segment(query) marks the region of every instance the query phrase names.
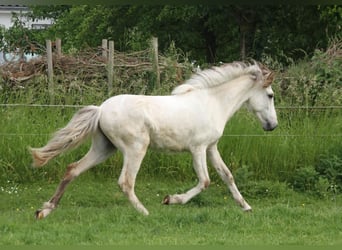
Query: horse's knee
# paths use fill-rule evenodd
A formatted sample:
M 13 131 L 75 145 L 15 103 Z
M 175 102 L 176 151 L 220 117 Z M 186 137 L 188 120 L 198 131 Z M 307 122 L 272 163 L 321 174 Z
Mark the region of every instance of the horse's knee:
M 78 162 L 75 162 L 68 165 L 65 175 L 64 176 L 65 181 L 66 180 L 71 180 L 78 176 L 79 173 L 78 173 L 75 171 L 78 165 Z
M 119 179 L 118 184 L 122 191 L 127 195 L 132 191 L 132 185 L 130 185 L 130 183 L 125 179 Z
M 125 184 L 123 180 L 119 179 L 118 184 L 121 190 L 124 191 L 125 187 Z
M 204 187 L 205 189 L 209 187 L 210 183 L 210 179 L 208 179 L 204 181 Z

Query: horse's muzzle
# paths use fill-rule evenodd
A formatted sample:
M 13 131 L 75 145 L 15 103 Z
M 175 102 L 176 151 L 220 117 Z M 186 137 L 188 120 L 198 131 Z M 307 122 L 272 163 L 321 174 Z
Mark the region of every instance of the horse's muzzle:
M 265 131 L 272 131 L 279 125 L 276 123 L 271 123 L 267 122 L 267 123 L 263 125 L 264 132 Z

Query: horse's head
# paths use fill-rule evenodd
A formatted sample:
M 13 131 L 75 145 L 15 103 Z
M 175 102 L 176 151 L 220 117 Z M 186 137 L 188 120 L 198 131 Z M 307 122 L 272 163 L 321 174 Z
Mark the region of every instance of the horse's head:
M 274 104 L 274 93 L 271 87 L 272 81 L 273 83 L 274 73 L 263 65 L 259 64 L 262 73 L 262 77 L 257 79 L 255 86 L 252 93 L 250 97 L 247 101 L 247 105 L 248 109 L 252 111 L 258 118 L 262 124 L 264 131 L 271 131 L 276 128 L 278 124 L 277 117 Z

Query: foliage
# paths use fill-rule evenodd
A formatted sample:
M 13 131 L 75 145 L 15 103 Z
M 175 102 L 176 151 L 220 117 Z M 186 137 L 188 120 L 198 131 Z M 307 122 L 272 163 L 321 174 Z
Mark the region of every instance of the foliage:
M 32 12 L 27 13 L 27 16 L 33 20 L 43 19 L 46 18 L 54 20 L 52 21 L 57 21 L 61 16 L 66 15 L 67 15 L 71 7 L 72 6 L 64 5 L 37 5 L 35 6 L 31 6 Z
M 46 34 L 38 30 L 30 29 L 27 25 L 27 20 L 25 16 L 13 13 L 12 20 L 13 24 L 10 28 L 6 29 L 0 25 L 0 51 L 8 52 L 13 53 L 22 58 L 24 57 L 24 54 L 31 53 L 42 54 L 45 50 L 42 44 L 46 44 L 45 43 Z
M 342 6 L 340 5 L 321 5 L 323 6 L 318 6 L 318 10 L 320 11 L 320 19 L 324 21 L 326 24 L 326 33 L 327 37 L 329 37 L 337 35 L 337 34 L 341 34 L 342 28 Z
M 342 151 L 340 150 L 341 151 L 336 154 L 332 153 L 322 155 L 319 160 L 316 164 L 315 169 L 319 174 L 321 176 L 327 179 L 329 184 L 329 186 L 325 188 L 330 190 L 332 192 L 342 192 Z
M 298 191 L 315 191 L 316 189 L 316 185 L 318 181 L 319 175 L 313 166 L 305 166 L 300 168 L 296 169 L 290 182 L 293 188 Z
M 242 44 L 246 49 L 247 56 L 260 60 L 269 54 L 276 60 L 287 65 L 293 61 L 303 58 L 307 55 L 312 56 L 317 47 L 324 50 L 328 44 L 328 37 L 332 37 L 341 33 L 342 11 L 340 6 L 302 6 L 290 5 L 246 6 L 224 5 L 220 6 L 186 5 L 179 6 L 159 5 L 103 6 L 32 6 L 33 12 L 30 18 L 45 17 L 52 17 L 56 23 L 44 33 L 52 40 L 58 36 L 64 41 L 64 47 L 66 51 L 74 47 L 79 49 L 85 46 L 95 47 L 100 44 L 101 39 L 113 39 L 118 50 L 125 51 L 144 48 L 152 35 L 159 38 L 160 48 L 163 52 L 167 49 L 171 41 L 175 42 L 176 46 L 190 55 L 191 60 L 196 60 L 201 63 L 227 62 L 240 59 Z
M 0 39 L 1 37 L 0 44 L 0 50 L 2 51 L 9 52 L 16 51 L 19 49 L 22 54 L 30 50 L 30 44 L 29 39 L 31 39 L 32 35 L 31 31 L 29 28 L 25 27 L 25 23 L 18 15 L 14 14 L 12 19 L 13 23 L 13 27 L 12 25 L 8 30 L 1 28 L 0 33 Z
M 288 64 L 293 60 L 297 61 L 299 59 L 303 58 L 308 55 L 311 56 L 317 47 L 324 49 L 327 45 L 327 39 L 326 28 L 332 20 L 330 18 L 325 19 L 321 19 L 321 12 L 324 8 L 319 9 L 317 6 L 303 6 L 284 5 L 280 6 L 272 6 L 263 9 L 262 15 L 260 15 L 260 21 L 256 33 L 254 52 L 256 58 L 260 58 L 262 54 L 271 55 L 277 61 Z M 337 18 L 335 22 L 341 22 L 341 18 Z M 335 35 L 333 32 L 329 37 Z M 336 30 L 336 32 L 341 32 L 341 30 Z
M 278 198 L 284 196 L 284 194 L 291 193 L 289 188 L 285 182 L 274 181 L 264 180 L 255 180 L 253 170 L 249 166 L 243 165 L 237 169 L 234 173 L 235 179 L 238 187 L 240 191 L 245 197 L 250 198 L 257 198 L 255 197 L 264 198 Z
M 104 38 L 110 39 L 114 39 L 114 34 L 110 34 L 111 24 L 108 19 L 108 17 L 111 11 L 107 6 L 99 5 L 94 6 L 90 7 L 91 6 L 78 5 L 68 10 L 67 15 L 63 15 L 63 18 L 58 19 L 55 26 L 52 28 L 57 36 L 62 38 L 65 45 L 65 49 L 73 47 L 80 49 L 87 47 L 95 47 L 101 44 L 101 40 Z M 74 30 L 70 30 L 71 27 Z
M 288 105 L 311 106 L 337 106 L 342 105 L 342 38 L 335 38 L 330 41 L 329 47 L 325 50 L 315 50 L 314 54 L 311 58 L 294 63 L 288 67 L 288 69 L 278 78 L 282 80 L 279 84 L 281 98 L 280 102 L 285 103 Z
M 342 155 L 329 154 L 325 154 L 320 156 L 315 166 L 304 166 L 299 168 L 294 171 L 294 175 L 289 180 L 290 185 L 297 191 L 304 192 L 308 192 L 322 196 L 333 195 L 337 193 L 341 193 L 342 189 Z

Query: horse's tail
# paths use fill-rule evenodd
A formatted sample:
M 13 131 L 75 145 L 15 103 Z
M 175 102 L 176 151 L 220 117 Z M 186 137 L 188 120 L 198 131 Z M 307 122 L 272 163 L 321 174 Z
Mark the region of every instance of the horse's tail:
M 100 114 L 100 108 L 96 106 L 86 106 L 78 111 L 72 118 L 68 124 L 63 128 L 56 132 L 52 138 L 44 147 L 38 148 L 30 148 L 31 153 L 33 158 L 33 166 L 40 167 L 46 164 L 49 160 L 62 153 L 68 150 L 76 147 L 80 145 L 86 139 L 97 130 Z

